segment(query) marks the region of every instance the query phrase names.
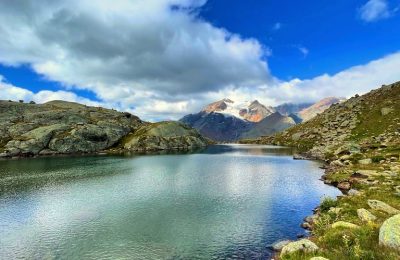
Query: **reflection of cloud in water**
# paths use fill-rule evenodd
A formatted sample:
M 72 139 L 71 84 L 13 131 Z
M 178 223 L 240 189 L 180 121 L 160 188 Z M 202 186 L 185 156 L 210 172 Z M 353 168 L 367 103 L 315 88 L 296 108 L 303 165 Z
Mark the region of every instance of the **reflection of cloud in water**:
M 42 256 L 47 252 L 57 252 L 58 257 L 80 258 L 84 256 L 95 258 L 123 258 L 127 256 L 141 258 L 190 258 L 199 254 L 204 258 L 218 257 L 222 259 L 238 254 L 244 258 L 257 255 L 265 257 L 268 253 L 265 246 L 280 238 L 293 238 L 300 231 L 299 224 L 304 216 L 309 214 L 324 193 L 338 194 L 334 188 L 326 186 L 318 179 L 322 173 L 315 161 L 295 161 L 281 153 L 285 148 L 262 146 L 221 145 L 211 147 L 204 152 L 185 155 L 141 156 L 120 158 L 104 157 L 100 160 L 89 157 L 74 163 L 77 169 L 84 169 L 90 177 L 55 183 L 37 190 L 30 189 L 5 203 L 0 199 L 0 220 L 9 228 L 13 222 L 13 215 L 27 213 L 23 224 L 17 222 L 14 232 L 0 239 L 5 248 L 2 254 L 12 253 L 16 256 Z M 63 169 L 74 173 L 75 167 Z M 117 174 L 95 174 L 110 171 Z M 59 167 L 49 169 L 50 174 Z M 74 160 L 66 159 L 67 163 Z

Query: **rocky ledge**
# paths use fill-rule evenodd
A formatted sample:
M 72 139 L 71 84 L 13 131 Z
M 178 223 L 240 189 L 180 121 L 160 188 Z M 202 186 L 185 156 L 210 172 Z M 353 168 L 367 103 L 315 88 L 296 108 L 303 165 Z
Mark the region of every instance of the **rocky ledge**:
M 99 107 L 91 107 L 76 103 L 61 101 L 53 101 L 43 104 L 28 104 L 20 102 L 0 101 L 0 157 L 25 157 L 45 155 L 89 153 L 106 152 L 141 151 L 150 150 L 189 149 L 206 146 L 208 142 L 195 130 L 177 122 L 148 123 L 129 113 L 124 113 Z

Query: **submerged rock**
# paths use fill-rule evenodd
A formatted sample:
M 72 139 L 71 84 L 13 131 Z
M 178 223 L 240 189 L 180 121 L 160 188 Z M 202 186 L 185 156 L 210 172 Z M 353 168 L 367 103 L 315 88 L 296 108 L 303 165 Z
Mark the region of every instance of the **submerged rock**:
M 380 228 L 379 237 L 379 241 L 380 245 L 381 245 L 396 249 L 396 250 L 400 250 L 400 214 L 398 214 L 388 219 L 384 222 Z
M 296 252 L 304 252 L 309 253 L 317 251 L 319 249 L 317 245 L 311 241 L 307 239 L 302 239 L 298 241 L 292 242 L 283 247 L 280 256 L 282 257 L 288 254 L 290 254 Z

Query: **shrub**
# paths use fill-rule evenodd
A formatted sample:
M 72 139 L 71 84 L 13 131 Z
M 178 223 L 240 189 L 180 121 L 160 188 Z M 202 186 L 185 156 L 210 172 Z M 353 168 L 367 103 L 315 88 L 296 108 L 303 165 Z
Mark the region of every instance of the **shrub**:
M 321 212 L 326 212 L 332 207 L 336 207 L 338 204 L 337 200 L 333 198 L 329 197 L 325 197 L 324 199 L 323 197 L 322 203 L 321 201 L 320 208 Z

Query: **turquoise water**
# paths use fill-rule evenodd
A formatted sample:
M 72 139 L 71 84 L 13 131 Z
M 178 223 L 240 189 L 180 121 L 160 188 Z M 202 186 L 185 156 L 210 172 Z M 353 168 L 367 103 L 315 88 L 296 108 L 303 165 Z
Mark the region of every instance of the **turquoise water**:
M 323 184 L 319 179 L 322 174 L 318 162 L 292 160 L 290 149 L 266 146 L 229 145 L 210 146 L 205 151 L 189 154 L 125 156 L 58 157 L 0 161 L 0 259 L 230 259 L 266 259 L 272 254 L 267 246 L 279 239 L 295 239 L 297 234 L 305 232 L 299 226 L 303 218 L 310 214 L 323 196 L 335 196 L 340 193 L 334 188 Z

